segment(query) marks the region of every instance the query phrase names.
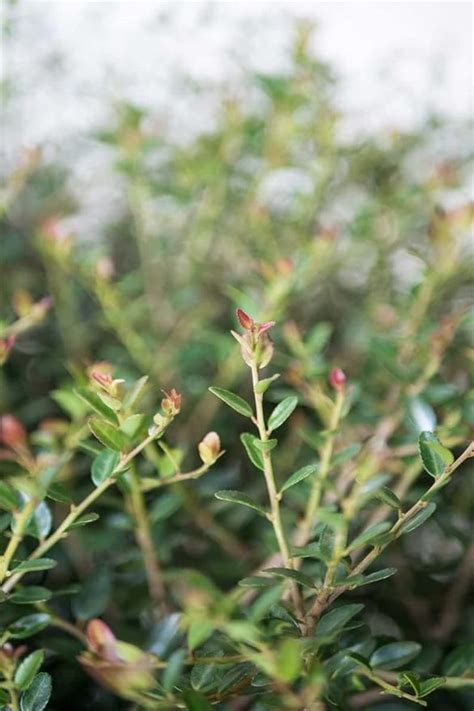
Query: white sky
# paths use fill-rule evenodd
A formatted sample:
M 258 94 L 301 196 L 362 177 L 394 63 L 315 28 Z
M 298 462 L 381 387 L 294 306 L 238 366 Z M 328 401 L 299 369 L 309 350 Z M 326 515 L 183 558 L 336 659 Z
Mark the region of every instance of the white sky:
M 153 0 L 19 0 L 20 43 L 4 56 L 7 72 L 12 68 L 26 89 L 19 125 L 21 140 L 33 142 L 84 129 L 104 113 L 106 100 L 122 94 L 149 106 L 169 106 L 173 90 L 177 70 L 196 77 L 218 80 L 236 75 L 240 61 L 262 70 L 279 67 L 290 38 L 287 17 L 312 17 L 321 25 L 315 42 L 319 54 L 333 64 L 341 79 L 340 101 L 350 112 L 355 125 L 412 123 L 430 107 L 456 116 L 472 113 L 473 83 L 472 29 L 473 5 L 468 2 L 178 2 L 170 3 Z M 64 57 L 62 68 L 48 79 L 40 67 L 58 53 Z M 244 23 L 251 23 L 255 32 L 246 32 Z M 158 19 L 168 15 L 168 23 Z M 179 121 L 179 104 L 175 112 Z

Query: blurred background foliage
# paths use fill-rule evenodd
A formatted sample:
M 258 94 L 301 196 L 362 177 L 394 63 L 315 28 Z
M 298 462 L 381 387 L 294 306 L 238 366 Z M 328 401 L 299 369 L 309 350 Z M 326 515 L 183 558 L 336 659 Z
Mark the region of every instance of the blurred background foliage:
M 353 405 L 342 444 L 368 438 L 382 418 L 401 407 L 404 414 L 389 443 L 405 451 L 395 463 L 376 460 L 381 472 L 396 480 L 416 459 L 413 444 L 423 424 L 436 422 L 445 445 L 460 449 L 474 420 L 467 375 L 473 329 L 467 311 L 472 295 L 470 173 L 469 124 L 432 115 L 413 129 L 380 129 L 362 137 L 342 132 L 333 71 L 309 49 L 312 27 L 304 22 L 290 29 L 294 37 L 286 73 L 247 72 L 238 84 L 207 87 L 190 82 L 186 91 L 209 92 L 217 108 L 212 128 L 181 140 L 150 109 L 117 100 L 89 140 L 102 148 L 113 162 L 114 189 L 119 196 L 97 232 L 84 234 L 70 226 L 81 212 L 81 196 L 68 189 L 74 156 L 50 156 L 40 146 L 26 149 L 9 164 L 2 189 L 1 252 L 2 266 L 1 329 L 31 313 L 31 304 L 50 294 L 55 304 L 42 321 L 21 332 L 0 375 L 1 411 L 14 413 L 35 436 L 39 446 L 62 448 L 61 420 L 84 417 L 72 395 L 72 384 L 93 362 L 110 361 L 117 377 L 129 379 L 149 373 L 148 407 L 160 402 L 160 389 L 174 387 L 183 393 L 183 411 L 171 437 L 183 457 L 210 428 L 218 430 L 227 453 L 215 472 L 195 484 L 149 497 L 154 538 L 165 566 L 199 568 L 225 590 L 267 555 L 274 544 L 250 512 L 233 509 L 211 499 L 215 488 L 240 488 L 259 498 L 263 487 L 243 457 L 238 436 L 243 423 L 206 391 L 211 384 L 248 394 L 248 378 L 229 332 L 237 304 L 258 320 L 276 319 L 274 366 L 283 376 L 273 392 L 277 400 L 292 387 L 299 389 L 301 408 L 286 428 L 279 466 L 281 477 L 309 456 L 324 425 L 311 387 L 323 387 L 330 367 L 341 366 L 354 386 Z M 416 541 L 397 543 L 389 557 L 402 570 L 396 582 L 364 590 L 373 618 L 373 634 L 413 639 L 424 643 L 426 669 L 435 670 L 440 657 L 468 638 L 474 624 L 473 606 L 460 599 L 455 624 L 438 634 L 439 613 L 468 543 L 472 490 L 466 477 L 456 476 L 436 517 Z M 112 497 L 104 502 L 102 522 L 82 531 L 60 571 L 62 585 L 88 579 L 86 588 L 72 603 L 59 601 L 64 613 L 83 617 L 105 614 L 124 639 L 158 645 L 176 632 L 171 623 L 152 626 L 145 613 L 146 586 L 136 559 L 126 515 L 116 511 Z M 120 708 L 120 701 L 84 680 L 82 670 L 65 662 L 77 649 L 59 636 L 45 643 L 54 650 L 65 688 L 55 687 L 55 708 Z M 80 451 L 62 475 L 74 492 L 87 491 L 89 456 Z M 438 710 L 472 708 L 472 695 L 439 691 L 430 702 Z M 415 466 L 414 492 L 427 481 Z M 422 379 L 422 391 L 411 395 L 409 385 Z M 404 709 L 403 702 L 390 702 L 383 709 Z M 79 685 L 84 695 L 76 707 L 73 698 Z

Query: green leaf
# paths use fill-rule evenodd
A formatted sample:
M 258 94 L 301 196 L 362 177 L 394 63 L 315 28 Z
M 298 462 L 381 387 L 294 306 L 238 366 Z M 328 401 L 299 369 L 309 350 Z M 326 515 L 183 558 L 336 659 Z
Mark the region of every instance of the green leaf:
M 332 458 L 331 463 L 331 468 L 338 466 L 343 463 L 353 458 L 358 454 L 361 449 L 361 444 L 352 444 L 339 452 Z
M 397 495 L 387 487 L 385 485 L 375 493 L 375 497 L 390 507 L 396 510 L 400 509 L 402 505 Z
M 32 560 L 25 560 L 11 571 L 11 575 L 18 573 L 33 572 L 51 569 L 57 565 L 57 561 L 47 558 L 40 558 Z
M 340 632 L 352 618 L 356 615 L 364 608 L 364 604 L 356 604 L 354 603 L 340 606 L 328 612 L 322 616 L 316 628 L 316 639 L 330 640 Z
M 361 655 L 351 651 L 345 655 L 348 658 L 356 662 L 358 664 L 357 665 L 370 671 L 371 669 L 370 664 L 369 664 L 367 659 Z
M 260 380 L 255 387 L 255 391 L 260 394 L 262 394 L 266 392 L 266 391 L 273 381 L 280 377 L 280 374 L 276 374 L 268 378 Z
M 283 485 L 280 490 L 280 494 L 316 472 L 318 468 L 318 464 L 311 464 L 301 468 L 292 474 L 286 481 Z
M 166 691 L 171 691 L 178 682 L 182 672 L 187 654 L 186 650 L 182 649 L 178 649 L 172 653 L 167 661 L 167 665 L 163 673 L 162 680 L 162 685 Z
M 43 671 L 36 676 L 27 690 L 21 697 L 20 706 L 21 711 L 43 711 L 46 707 L 50 699 L 52 688 L 51 676 Z
M 421 645 L 415 642 L 405 641 L 386 644 L 375 651 L 370 658 L 370 663 L 373 668 L 389 670 L 396 669 L 406 664 L 416 658 L 421 650 Z
M 425 469 L 429 474 L 435 478 L 441 475 L 450 464 L 454 461 L 454 457 L 452 453 L 440 443 L 438 439 L 432 432 L 425 431 L 420 434 L 418 442 L 420 455 Z
M 271 567 L 273 568 L 264 569 L 263 572 L 269 573 L 278 577 L 289 578 L 294 580 L 300 584 L 304 586 L 309 588 L 314 589 L 315 585 L 312 579 L 308 576 L 304 574 L 299 571 L 287 568 L 281 567 Z
M 217 387 L 210 387 L 209 391 L 220 399 L 226 404 L 240 414 L 247 417 L 252 417 L 253 413 L 251 406 L 241 397 L 227 390 Z
M 381 522 L 371 526 L 356 537 L 350 544 L 347 549 L 348 553 L 360 547 L 369 543 L 376 538 L 381 534 L 387 532 L 393 525 L 389 522 Z
M 0 481 L 0 508 L 9 511 L 15 511 L 18 507 L 18 503 L 16 494 L 15 490 L 4 481 Z
M 36 614 L 27 615 L 18 619 L 8 627 L 8 633 L 9 637 L 17 639 L 23 639 L 36 634 L 49 625 L 51 619 L 49 614 L 43 613 L 38 613 Z
M 360 575 L 350 576 L 335 583 L 335 587 L 345 586 L 358 587 L 385 579 L 392 576 L 397 572 L 397 568 L 385 568 L 366 575 Z
M 14 681 L 17 687 L 22 691 L 26 690 L 29 687 L 43 662 L 44 656 L 44 652 L 41 650 L 37 650 L 26 657 L 20 664 L 15 672 Z
M 442 671 L 446 676 L 462 676 L 468 673 L 474 672 L 474 642 L 468 642 L 457 647 L 448 654 L 443 664 Z
M 37 586 L 29 586 L 17 590 L 11 594 L 9 600 L 17 604 L 30 604 L 47 601 L 52 597 L 52 592 L 43 587 Z
M 298 403 L 298 400 L 296 396 L 288 396 L 277 405 L 271 414 L 268 421 L 268 427 L 271 432 L 281 426 L 290 416 L 295 409 Z
M 72 503 L 72 500 L 64 486 L 58 483 L 52 483 L 48 489 L 46 496 L 52 500 L 61 503 L 68 505 Z
M 303 657 L 301 653 L 301 648 L 300 641 L 295 638 L 288 637 L 282 641 L 277 650 L 276 655 L 276 672 L 279 679 L 284 682 L 289 683 L 293 682 L 298 676 L 301 670 L 303 662 Z
M 278 439 L 271 439 L 263 441 L 255 437 L 253 443 L 255 447 L 259 450 L 263 452 L 268 452 L 272 450 L 276 447 L 278 443 Z
M 125 397 L 123 403 L 124 409 L 129 411 L 141 398 L 144 392 L 144 390 L 149 378 L 148 376 L 144 376 L 137 380 Z
M 416 672 L 409 671 L 399 672 L 398 678 L 399 684 L 403 687 L 409 685 L 416 696 L 418 696 L 420 691 L 420 681 L 419 674 Z
M 435 511 L 437 507 L 435 503 L 431 502 L 426 507 L 422 509 L 412 517 L 406 520 L 399 529 L 399 533 L 402 534 L 408 533 L 414 530 L 425 522 Z
M 100 616 L 104 611 L 107 606 L 112 590 L 112 586 L 110 574 L 107 568 L 100 568 L 93 574 L 88 576 L 85 582 L 77 595 L 72 599 L 71 606 L 75 616 L 81 620 L 85 620 Z
M 240 436 L 241 441 L 243 444 L 249 458 L 254 465 L 254 466 L 263 471 L 264 467 L 262 454 L 258 447 L 257 447 L 255 443 L 257 439 L 255 436 L 250 433 L 242 433 Z
M 88 404 L 91 409 L 111 423 L 114 424 L 118 424 L 118 419 L 114 411 L 106 405 L 96 393 L 84 387 L 79 387 L 74 390 L 74 392 L 80 399 Z
M 270 587 L 275 585 L 276 583 L 275 579 L 270 577 L 256 576 L 250 576 L 240 580 L 238 584 L 243 587 L 248 588 L 265 588 Z
M 192 689 L 188 689 L 183 692 L 183 700 L 186 705 L 187 711 L 212 711 L 212 706 L 208 700 L 202 695 L 198 692 Z
M 110 449 L 106 449 L 99 454 L 93 461 L 91 469 L 91 477 L 94 484 L 98 486 L 112 475 L 120 460 L 120 456 L 119 452 Z
M 446 681 L 446 677 L 433 677 L 420 683 L 419 697 L 423 698 L 434 692 L 435 690 L 444 685 Z
M 191 623 L 188 629 L 187 638 L 188 646 L 190 650 L 194 650 L 206 641 L 211 635 L 214 629 L 213 623 L 205 620 L 199 620 Z
M 41 501 L 36 508 L 30 521 L 28 527 L 28 533 L 40 539 L 44 539 L 50 531 L 52 526 L 52 515 L 48 505 L 43 501 Z
M 267 515 L 265 509 L 244 493 L 237 490 L 221 490 L 214 494 L 217 499 L 232 503 L 235 503 L 243 505 L 253 509 L 263 516 Z
M 135 414 L 126 418 L 120 425 L 120 429 L 128 438 L 132 439 L 136 437 L 144 427 L 146 422 L 145 414 Z
M 85 514 L 69 525 L 67 530 L 71 530 L 77 528 L 88 525 L 88 524 L 96 521 L 100 518 L 99 514 L 93 512 Z
M 108 423 L 104 422 L 97 418 L 93 417 L 89 420 L 89 428 L 97 439 L 108 448 L 118 451 L 121 451 L 126 445 L 126 439 L 122 432 Z

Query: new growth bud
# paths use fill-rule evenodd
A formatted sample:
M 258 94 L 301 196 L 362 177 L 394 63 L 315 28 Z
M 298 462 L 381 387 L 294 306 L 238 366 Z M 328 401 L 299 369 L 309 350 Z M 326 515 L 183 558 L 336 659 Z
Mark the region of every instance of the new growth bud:
M 346 376 L 343 370 L 339 368 L 333 368 L 330 373 L 329 378 L 329 382 L 332 387 L 337 391 L 341 391 L 345 388 Z
M 161 407 L 166 416 L 173 417 L 179 413 L 181 407 L 182 395 L 173 388 L 170 392 L 162 391 L 165 397 L 161 402 Z
M 0 443 L 15 451 L 27 447 L 27 434 L 25 429 L 18 419 L 12 415 L 7 414 L 0 417 Z
M 220 452 L 221 447 L 220 438 L 216 432 L 210 431 L 203 439 L 198 446 L 199 455 L 203 463 L 209 465 L 215 462 Z
M 256 322 L 247 314 L 242 309 L 238 308 L 236 312 L 237 318 L 241 326 L 245 329 L 246 333 L 242 336 L 232 331 L 231 332 L 234 337 L 240 343 L 242 357 L 246 364 L 250 366 L 255 364 L 260 368 L 265 367 L 270 361 L 273 355 L 274 347 L 271 339 L 266 332 L 275 325 L 275 321 L 269 321 L 262 324 Z

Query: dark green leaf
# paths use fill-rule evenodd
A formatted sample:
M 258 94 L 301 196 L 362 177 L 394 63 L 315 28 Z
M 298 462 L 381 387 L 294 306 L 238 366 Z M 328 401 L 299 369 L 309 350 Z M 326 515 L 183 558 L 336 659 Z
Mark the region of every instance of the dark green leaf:
M 375 497 L 390 507 L 397 510 L 401 508 L 401 503 L 399 499 L 396 494 L 387 487 L 384 486 L 375 493 Z
M 11 571 L 11 574 L 19 573 L 32 572 L 47 570 L 51 569 L 57 565 L 57 561 L 52 559 L 44 558 L 40 558 L 32 560 L 25 560 Z
M 111 592 L 111 581 L 109 571 L 105 568 L 100 568 L 92 574 L 88 576 L 80 591 L 72 600 L 71 606 L 75 616 L 81 620 L 85 620 L 100 616 L 104 611 L 108 603 Z
M 318 464 L 311 464 L 301 468 L 292 474 L 286 481 L 283 485 L 280 490 L 280 494 L 282 493 L 291 487 L 302 481 L 316 472 L 318 468 Z
M 236 490 L 222 490 L 215 493 L 216 498 L 224 501 L 243 505 L 253 509 L 263 516 L 267 516 L 265 509 L 244 493 Z
M 183 699 L 186 705 L 187 711 L 212 711 L 212 706 L 208 700 L 202 695 L 198 692 L 192 689 L 188 689 L 183 692 Z
M 38 586 L 31 586 L 18 589 L 10 595 L 10 600 L 16 604 L 30 604 L 47 601 L 51 598 L 52 594 L 48 589 Z
M 238 584 L 243 587 L 250 588 L 265 588 L 276 585 L 275 579 L 270 577 L 256 576 L 252 576 L 241 579 Z
M 269 573 L 278 577 L 288 578 L 292 579 L 296 581 L 300 584 L 304 586 L 309 588 L 314 589 L 315 586 L 313 580 L 308 576 L 304 574 L 299 571 L 287 568 L 279 567 L 274 567 L 272 568 L 264 569 L 263 573 L 264 572 Z
M 381 534 L 387 532 L 393 525 L 389 522 L 381 522 L 371 526 L 356 537 L 349 545 L 346 552 L 351 552 L 357 548 L 370 543 L 373 539 L 377 538 Z
M 356 615 L 364 608 L 364 604 L 346 604 L 331 610 L 322 616 L 317 625 L 316 630 L 316 638 L 321 639 L 331 639 L 341 631 L 352 618 Z
M 12 511 L 17 509 L 18 505 L 17 496 L 15 490 L 4 481 L 0 481 L 0 508 L 1 508 L 7 511 Z
M 93 417 L 89 421 L 89 427 L 94 435 L 104 446 L 117 451 L 121 451 L 126 445 L 126 439 L 124 434 L 115 427 L 97 418 Z
M 37 650 L 25 658 L 19 665 L 15 673 L 14 680 L 17 687 L 22 691 L 26 690 L 29 687 L 43 662 L 44 654 L 42 650 Z
M 255 437 L 254 440 L 254 446 L 259 450 L 263 452 L 267 452 L 272 450 L 276 447 L 278 443 L 278 439 L 271 439 L 263 441 Z
M 422 509 L 412 517 L 406 520 L 402 525 L 399 530 L 401 534 L 409 533 L 424 523 L 435 512 L 436 508 L 436 503 L 429 503 L 426 507 Z
M 77 520 L 70 524 L 67 530 L 71 530 L 77 528 L 88 525 L 88 524 L 96 521 L 100 518 L 98 513 L 93 512 L 85 514 L 77 519 Z
M 244 446 L 248 456 L 252 463 L 259 469 L 263 471 L 264 467 L 262 453 L 255 443 L 257 439 L 255 436 L 249 433 L 243 433 L 239 436 Z
M 378 571 L 375 571 L 367 575 L 360 575 L 350 576 L 335 583 L 335 586 L 351 586 L 357 587 L 382 580 L 392 576 L 397 572 L 397 568 L 385 568 Z
M 46 496 L 54 501 L 68 505 L 72 503 L 72 500 L 67 491 L 63 485 L 56 483 L 54 483 L 49 486 Z
M 373 668 L 378 668 L 388 670 L 396 669 L 406 664 L 416 658 L 421 650 L 421 645 L 415 642 L 404 641 L 386 644 L 375 651 L 370 658 L 370 663 Z
M 91 469 L 91 478 L 96 487 L 98 486 L 104 481 L 112 475 L 120 460 L 120 456 L 119 452 L 108 449 L 106 449 L 99 454 L 93 461 Z
M 419 697 L 423 698 L 434 692 L 435 690 L 444 685 L 446 681 L 446 677 L 434 677 L 427 680 L 420 682 L 420 688 Z
M 43 613 L 38 613 L 21 617 L 10 625 L 8 628 L 8 633 L 10 637 L 17 639 L 24 639 L 39 632 L 49 625 L 51 619 L 49 614 Z
M 448 654 L 443 664 L 442 671 L 446 676 L 462 676 L 468 673 L 474 672 L 474 642 L 468 642 L 457 647 Z
M 298 400 L 296 396 L 288 396 L 277 405 L 271 414 L 268 421 L 268 428 L 272 431 L 281 426 L 291 415 L 298 403 Z
M 20 705 L 21 711 L 43 711 L 46 707 L 51 696 L 52 686 L 51 678 L 49 674 L 42 672 L 36 676 L 27 690 L 21 697 Z
M 418 442 L 420 455 L 425 469 L 429 474 L 435 478 L 441 475 L 450 464 L 454 461 L 454 457 L 452 453 L 440 443 L 438 439 L 432 432 L 425 431 L 420 434 Z
M 251 406 L 241 397 L 227 390 L 217 387 L 209 387 L 210 392 L 219 398 L 226 404 L 240 414 L 247 417 L 252 417 L 253 413 Z
M 335 467 L 355 457 L 361 449 L 361 444 L 353 444 L 335 454 L 331 461 L 331 467 Z

